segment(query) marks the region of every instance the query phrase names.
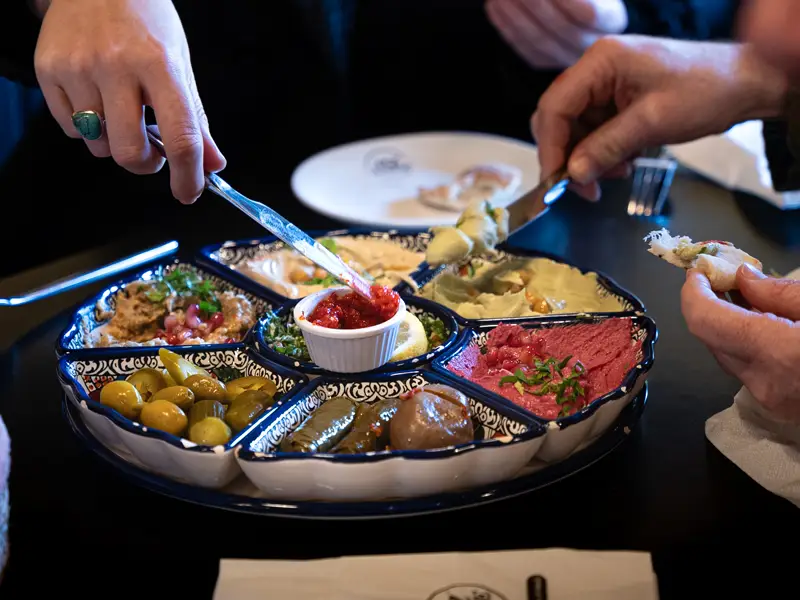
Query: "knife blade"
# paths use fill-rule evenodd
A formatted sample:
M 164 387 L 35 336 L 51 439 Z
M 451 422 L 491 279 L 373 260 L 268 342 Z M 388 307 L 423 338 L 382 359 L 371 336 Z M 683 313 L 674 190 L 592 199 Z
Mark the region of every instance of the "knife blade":
M 547 212 L 550 206 L 564 194 L 570 182 L 566 167 L 556 171 L 548 177 L 541 181 L 538 185 L 506 207 L 509 214 L 509 235 L 515 233 Z
M 272 209 L 261 203 L 248 198 L 234 189 L 224 180 L 215 173 L 207 173 L 205 177 L 206 189 L 225 199 L 273 234 L 279 239 L 365 298 L 371 299 L 371 285 L 359 274 L 345 263 L 337 256 Z M 164 146 L 159 133 L 152 127 L 147 127 L 148 139 L 162 156 L 166 157 Z

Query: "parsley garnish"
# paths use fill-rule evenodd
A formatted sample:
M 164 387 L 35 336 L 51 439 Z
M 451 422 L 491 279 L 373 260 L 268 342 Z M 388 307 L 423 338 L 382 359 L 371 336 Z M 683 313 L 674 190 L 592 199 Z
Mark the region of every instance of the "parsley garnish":
M 193 271 L 178 268 L 165 275 L 162 270 L 157 273 L 154 281 L 144 293 L 145 297 L 152 303 L 160 303 L 173 293 L 179 296 L 196 298 L 201 310 L 210 315 L 217 312 L 221 312 L 222 307 L 217 295 L 215 285 L 210 281 L 201 279 L 199 275 Z M 141 285 L 138 291 L 142 291 L 146 288 Z
M 339 284 L 340 282 L 338 279 L 331 275 L 328 275 L 322 278 L 312 278 L 304 282 L 303 281 L 303 285 L 321 285 L 324 287 L 330 287 Z
M 567 365 L 572 356 L 568 356 L 559 361 L 552 357 L 542 361 L 537 359 L 534 363 L 533 371 L 528 375 L 519 367 L 513 374 L 502 377 L 499 382 L 501 387 L 506 384 L 512 384 L 521 394 L 528 393 L 537 396 L 543 396 L 547 394 L 554 394 L 556 403 L 562 408 L 559 416 L 569 416 L 580 396 L 585 396 L 585 390 L 580 383 L 580 378 L 586 371 L 585 366 L 577 361 L 567 376 L 560 373 Z M 528 387 L 541 386 L 536 389 L 525 389 Z M 557 375 L 562 377 L 557 382 Z
M 485 205 L 485 211 L 488 216 L 493 219 L 494 219 L 494 214 L 493 209 L 490 203 L 489 202 L 485 202 L 484 207 Z

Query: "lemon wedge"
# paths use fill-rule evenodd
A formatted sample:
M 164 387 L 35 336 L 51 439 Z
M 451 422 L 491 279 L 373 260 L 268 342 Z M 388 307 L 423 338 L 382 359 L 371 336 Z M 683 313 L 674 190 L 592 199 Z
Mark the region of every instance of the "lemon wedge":
M 397 339 L 393 355 L 390 359 L 391 363 L 412 358 L 425 353 L 428 349 L 428 339 L 423 325 L 419 319 L 410 312 L 406 312 L 404 319 L 400 325 Z

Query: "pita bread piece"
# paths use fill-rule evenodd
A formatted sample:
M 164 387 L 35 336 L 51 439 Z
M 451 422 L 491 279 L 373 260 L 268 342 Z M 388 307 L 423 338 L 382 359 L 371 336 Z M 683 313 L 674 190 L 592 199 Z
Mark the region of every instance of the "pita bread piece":
M 688 236 L 672 236 L 666 228 L 659 231 L 653 231 L 644 238 L 650 245 L 649 252 L 676 266 L 686 269 L 697 268 L 709 279 L 713 292 L 722 293 L 737 289 L 736 280 L 736 272 L 741 265 L 746 263 L 755 266 L 759 271 L 763 269 L 762 262 L 725 241 L 715 240 L 693 242 Z

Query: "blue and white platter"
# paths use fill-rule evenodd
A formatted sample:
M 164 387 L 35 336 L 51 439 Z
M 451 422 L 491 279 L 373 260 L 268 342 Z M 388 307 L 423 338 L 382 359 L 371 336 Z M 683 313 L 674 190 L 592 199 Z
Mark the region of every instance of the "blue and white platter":
M 333 520 L 379 519 L 405 517 L 445 512 L 480 506 L 520 496 L 556 483 L 589 467 L 613 451 L 633 433 L 644 411 L 648 398 L 647 384 L 625 408 L 610 429 L 590 446 L 555 465 L 530 464 L 525 471 L 513 479 L 458 492 L 444 493 L 410 499 L 361 502 L 274 501 L 264 497 L 258 488 L 245 479 L 238 479 L 221 491 L 188 485 L 148 471 L 138 465 L 133 457 L 110 450 L 94 437 L 83 422 L 75 405 L 66 399 L 62 401 L 63 414 L 74 434 L 91 451 L 114 468 L 117 473 L 134 484 L 166 496 L 204 506 L 254 515 L 287 518 Z
M 269 323 L 287 323 L 295 302 L 238 273 L 236 266 L 256 255 L 280 248 L 274 237 L 208 246 L 195 257 L 182 256 L 162 261 L 118 281 L 80 306 L 57 342 L 58 376 L 65 393 L 64 414 L 74 432 L 87 446 L 138 485 L 194 503 L 260 515 L 340 519 L 393 517 L 457 509 L 512 497 L 548 485 L 595 462 L 626 438 L 641 416 L 647 397 L 646 379 L 653 364 L 658 331 L 636 296 L 598 271 L 598 294 L 615 296 L 623 310 L 617 313 L 556 315 L 508 319 L 467 320 L 440 304 L 416 295 L 408 283 L 397 286 L 411 312 L 427 322 L 441 321 L 443 336 L 422 355 L 391 363 L 373 372 L 349 375 L 329 373 L 312 363 L 276 352 Z M 207 447 L 140 425 L 98 402 L 98 390 L 111 380 L 122 379 L 141 368 L 162 368 L 156 347 L 85 348 L 84 335 L 101 324 L 95 316 L 115 310 L 114 295 L 128 282 L 153 277 L 157 269 L 193 269 L 221 290 L 231 290 L 248 298 L 257 311 L 257 322 L 238 343 L 169 347 L 207 371 L 229 366 L 244 376 L 268 377 L 277 385 L 276 403 L 223 446 Z M 448 370 L 448 363 L 472 346 L 486 344 L 487 333 L 504 321 L 527 328 L 562 327 L 611 319 L 630 319 L 633 343 L 642 343 L 635 364 L 619 387 L 571 416 L 547 421 Z M 467 396 L 475 434 L 472 442 L 433 450 L 386 450 L 356 454 L 310 454 L 281 452 L 281 441 L 333 397 L 346 397 L 356 406 L 404 396 L 428 384 L 446 384 Z M 316 232 L 316 237 L 355 236 L 392 240 L 409 249 L 424 253 L 430 234 L 358 229 Z M 442 272 L 421 263 L 410 277 L 421 288 Z M 542 257 L 570 264 L 549 254 L 504 247 L 498 257 Z

